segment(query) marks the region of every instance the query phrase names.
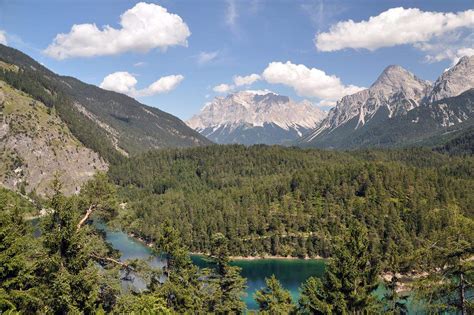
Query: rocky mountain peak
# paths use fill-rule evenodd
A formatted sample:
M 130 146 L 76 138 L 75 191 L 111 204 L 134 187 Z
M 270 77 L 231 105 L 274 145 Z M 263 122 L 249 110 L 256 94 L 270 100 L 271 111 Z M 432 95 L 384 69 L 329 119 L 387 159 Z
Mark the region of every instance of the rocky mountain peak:
M 188 126 L 202 133 L 212 140 L 219 142 L 217 138 L 212 136 L 216 131 L 226 129 L 226 137 L 237 130 L 244 128 L 247 130 L 253 128 L 277 128 L 274 132 L 288 137 L 287 131 L 291 133 L 291 137 L 301 136 L 305 132 L 315 128 L 320 121 L 325 117 L 326 113 L 312 104 L 308 101 L 296 102 L 292 100 L 287 96 L 279 95 L 269 91 L 253 91 L 241 91 L 230 94 L 225 97 L 217 97 L 203 107 L 199 113 L 187 121 Z M 272 137 L 272 143 L 279 143 L 278 139 Z M 246 135 L 246 143 L 253 142 L 247 139 L 253 135 Z M 239 143 L 237 135 L 235 142 Z M 257 131 L 262 135 L 262 130 Z M 254 142 L 257 143 L 266 143 L 264 142 Z
M 402 91 L 418 90 L 423 91 L 430 87 L 430 82 L 418 78 L 414 74 L 402 67 L 398 65 L 391 65 L 386 67 L 376 81 L 372 85 L 370 89 L 373 90 L 382 90 L 388 93 L 399 90 Z
M 432 102 L 446 98 L 456 96 L 474 87 L 474 56 L 464 56 L 459 60 L 457 64 L 446 71 L 437 79 L 433 86 L 432 90 L 427 97 L 427 102 Z

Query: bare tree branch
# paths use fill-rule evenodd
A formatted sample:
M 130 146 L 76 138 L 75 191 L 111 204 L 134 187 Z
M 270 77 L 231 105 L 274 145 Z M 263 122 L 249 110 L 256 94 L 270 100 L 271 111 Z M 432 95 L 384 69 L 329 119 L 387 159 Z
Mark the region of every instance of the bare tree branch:
M 92 213 L 96 207 L 96 205 L 91 205 L 84 216 L 77 225 L 77 231 L 79 231 L 82 226 L 89 218 Z

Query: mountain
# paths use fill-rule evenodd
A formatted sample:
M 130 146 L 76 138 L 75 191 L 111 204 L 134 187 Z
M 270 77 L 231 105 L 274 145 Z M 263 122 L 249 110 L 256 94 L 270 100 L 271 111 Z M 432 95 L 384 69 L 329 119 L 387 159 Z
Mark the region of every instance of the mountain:
M 443 153 L 447 153 L 451 155 L 474 155 L 474 125 L 461 131 L 457 133 L 442 145 L 435 147 L 435 151 L 441 152 Z
M 200 113 L 192 117 L 187 123 L 192 128 L 198 131 L 212 141 L 223 144 L 238 143 L 247 145 L 258 144 L 281 144 L 295 140 L 310 130 L 314 129 L 325 116 L 325 112 L 317 108 L 307 101 L 303 101 L 298 103 L 291 100 L 286 96 L 279 95 L 268 91 L 240 91 L 224 97 L 217 97 L 203 107 Z
M 472 93 L 469 89 L 474 87 L 473 75 L 474 71 L 473 62 L 474 57 L 463 57 L 454 67 L 442 74 L 432 87 L 429 82 L 420 79 L 408 71 L 399 66 L 390 66 L 386 68 L 376 81 L 370 88 L 342 98 L 330 112 L 320 126 L 306 136 L 298 140 L 298 145 L 341 149 L 365 147 L 389 147 L 423 143 L 433 137 L 441 137 L 443 132 L 456 130 L 470 125 L 472 118 Z M 431 142 L 437 142 L 436 138 L 431 140 Z
M 465 91 L 468 88 L 474 87 L 474 56 L 469 57 L 463 56 L 456 65 L 443 73 L 435 82 L 431 91 L 427 97 L 427 102 L 431 102 L 458 95 Z
M 154 107 L 144 105 L 132 98 L 122 94 L 105 90 L 93 85 L 87 84 L 71 77 L 57 75 L 18 50 L 0 44 L 0 61 L 4 66 L 0 74 L 0 79 L 30 95 L 35 99 L 43 101 L 46 106 L 55 108 L 59 116 L 68 126 L 74 135 L 88 147 L 99 153 L 105 158 L 110 161 L 118 159 L 122 156 L 145 151 L 154 148 L 177 147 L 185 147 L 210 144 L 211 142 L 190 128 L 181 120 Z
M 80 186 L 94 175 L 99 170 L 103 171 L 107 170 L 107 163 L 95 152 L 85 147 L 71 132 L 67 126 L 56 113 L 41 102 L 35 100 L 21 91 L 15 89 L 4 82 L 0 80 L 0 185 L 27 193 L 34 191 L 42 196 L 46 193 L 56 173 L 60 176 L 63 186 L 63 193 L 70 194 L 77 192 Z

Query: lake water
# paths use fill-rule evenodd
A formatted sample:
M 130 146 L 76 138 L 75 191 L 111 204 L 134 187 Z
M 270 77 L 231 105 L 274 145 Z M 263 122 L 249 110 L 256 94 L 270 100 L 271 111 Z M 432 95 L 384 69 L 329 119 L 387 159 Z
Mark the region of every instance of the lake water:
M 232 265 L 238 266 L 242 268 L 241 275 L 247 279 L 247 286 L 246 295 L 244 299 L 248 309 L 258 309 L 257 305 L 253 298 L 255 291 L 265 286 L 265 278 L 274 274 L 279 280 L 285 288 L 289 290 L 295 301 L 297 301 L 299 294 L 298 287 L 308 278 L 312 276 L 316 276 L 320 277 L 324 271 L 324 260 L 278 259 L 257 259 L 255 260 L 243 260 L 233 261 Z M 157 267 L 162 267 L 164 263 L 153 251 L 144 244 L 130 237 L 126 233 L 119 231 L 112 231 L 106 228 L 102 225 L 98 225 L 99 228 L 105 229 L 106 235 L 106 239 L 113 247 L 121 252 L 121 260 L 132 259 L 137 258 L 150 260 L 151 265 Z M 208 267 L 209 263 L 203 256 L 193 255 L 192 258 L 193 262 L 200 267 Z M 140 287 L 142 283 L 135 283 Z
M 265 286 L 265 278 L 269 277 L 274 274 L 288 291 L 289 290 L 295 302 L 298 300 L 299 294 L 298 290 L 301 284 L 308 278 L 312 276 L 321 277 L 324 271 L 325 264 L 323 260 L 312 259 L 308 260 L 292 259 L 257 259 L 253 260 L 236 260 L 231 264 L 242 268 L 241 275 L 247 279 L 247 285 L 246 296 L 243 298 L 249 310 L 258 308 L 256 303 L 253 298 L 255 291 Z M 95 222 L 94 225 L 105 232 L 107 241 L 116 249 L 120 251 L 121 255 L 120 260 L 135 259 L 139 259 L 148 260 L 153 267 L 164 267 L 164 261 L 142 242 L 130 237 L 125 233 L 121 231 L 116 231 L 109 229 L 103 224 Z M 410 297 L 407 304 L 409 314 L 425 314 L 423 305 L 417 303 Z M 132 287 L 140 289 L 145 289 L 145 283 L 137 278 L 132 281 L 124 281 L 122 284 L 125 289 Z M 194 263 L 200 267 L 209 267 L 210 265 L 204 256 L 196 255 L 191 256 Z M 35 219 L 32 222 L 36 238 L 41 235 L 38 223 L 39 220 Z M 383 296 L 384 290 L 381 285 L 375 293 L 379 298 Z
M 248 309 L 259 309 L 253 297 L 255 291 L 265 286 L 265 278 L 275 275 L 284 287 L 289 290 L 295 302 L 298 300 L 299 294 L 298 289 L 305 280 L 312 276 L 321 277 L 324 271 L 324 261 L 320 260 L 282 259 L 257 259 L 253 260 L 236 260 L 230 264 L 242 268 L 241 275 L 247 279 L 247 294 L 244 299 Z M 202 256 L 192 256 L 193 262 L 200 267 L 206 267 L 209 265 Z

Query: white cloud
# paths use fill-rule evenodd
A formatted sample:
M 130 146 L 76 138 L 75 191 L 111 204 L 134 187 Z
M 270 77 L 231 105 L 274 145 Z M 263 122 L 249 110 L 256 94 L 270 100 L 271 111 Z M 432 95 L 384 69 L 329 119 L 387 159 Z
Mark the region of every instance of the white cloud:
M 181 75 L 172 75 L 163 77 L 153 83 L 146 88 L 137 90 L 136 88 L 137 80 L 133 75 L 127 72 L 116 72 L 106 76 L 100 85 L 101 88 L 125 94 L 134 97 L 140 97 L 153 96 L 151 95 L 166 93 L 176 88 L 185 77 Z
M 337 101 L 333 100 L 321 100 L 318 104 L 319 107 L 334 107 L 337 103 Z
M 233 81 L 234 84 L 225 84 L 225 83 L 218 85 L 213 88 L 213 92 L 214 91 L 218 93 L 227 93 L 232 91 L 238 87 L 243 86 L 248 86 L 259 80 L 261 80 L 261 76 L 257 74 L 251 74 L 247 76 L 234 76 Z
M 324 71 L 314 68 L 309 68 L 301 64 L 294 64 L 289 61 L 285 63 L 279 62 L 271 62 L 264 71 L 262 76 L 268 83 L 277 84 L 283 84 L 293 88 L 299 96 L 314 97 L 323 99 L 334 100 L 338 99 L 346 95 L 352 94 L 359 91 L 363 88 L 352 85 L 343 85 L 339 78 L 333 75 L 327 75 Z
M 2 30 L 0 30 L 0 44 L 7 45 L 8 42 L 7 41 L 6 32 Z
M 105 77 L 100 85 L 101 88 L 125 94 L 130 94 L 131 91 L 133 91 L 137 82 L 136 78 L 128 72 L 117 72 L 110 74 Z
M 175 89 L 180 83 L 184 79 L 184 75 L 172 75 L 166 76 L 161 78 L 153 83 L 148 87 L 142 90 L 137 91 L 138 96 L 149 96 L 157 94 L 167 93 Z
M 447 13 L 423 11 L 416 8 L 407 9 L 400 7 L 390 9 L 370 18 L 366 21 L 356 22 L 352 20 L 343 21 L 331 26 L 329 32 L 316 34 L 315 42 L 317 49 L 321 51 L 335 51 L 347 48 L 375 50 L 382 47 L 388 47 L 405 44 L 414 44 L 428 41 L 435 37 L 460 28 L 474 28 L 474 9 L 456 13 Z
M 256 74 L 251 74 L 247 76 L 235 76 L 233 80 L 234 80 L 234 84 L 237 86 L 250 85 L 257 81 L 261 79 L 260 75 Z
M 232 31 L 236 31 L 237 27 L 238 12 L 235 0 L 227 0 L 227 9 L 225 17 L 226 19 L 226 24 L 230 27 Z
M 52 43 L 43 51 L 48 55 L 56 59 L 64 59 L 74 57 L 87 57 L 118 54 L 129 51 L 142 52 L 147 52 L 152 49 L 157 48 L 165 49 L 171 46 L 180 45 L 187 46 L 187 39 L 191 34 L 189 28 L 179 15 L 169 13 L 167 9 L 155 4 L 150 4 L 141 2 L 121 15 L 120 20 L 121 28 L 117 29 L 107 25 L 100 29 L 94 24 L 83 24 L 73 25 L 69 33 L 65 34 L 58 34 Z
M 219 54 L 219 51 L 216 51 L 212 52 L 200 52 L 198 56 L 197 57 L 197 61 L 199 65 L 201 65 L 210 62 L 215 59 L 216 59 Z
M 214 87 L 213 86 L 213 91 L 219 93 L 227 93 L 231 91 L 235 88 L 235 86 L 226 84 L 220 84 Z
M 471 32 L 470 35 L 465 36 L 465 32 L 451 32 L 427 43 L 423 43 L 415 44 L 415 47 L 420 50 L 427 53 L 426 58 L 426 62 L 438 62 L 444 60 L 451 60 L 451 65 L 455 65 L 461 57 L 474 55 L 474 33 Z
M 141 67 L 146 65 L 146 62 L 138 62 L 133 65 L 136 67 Z

